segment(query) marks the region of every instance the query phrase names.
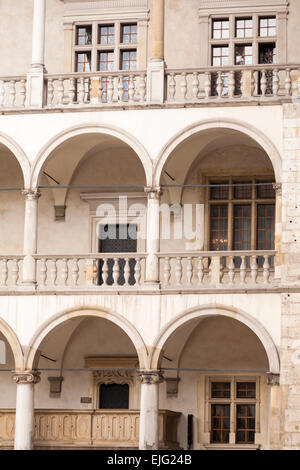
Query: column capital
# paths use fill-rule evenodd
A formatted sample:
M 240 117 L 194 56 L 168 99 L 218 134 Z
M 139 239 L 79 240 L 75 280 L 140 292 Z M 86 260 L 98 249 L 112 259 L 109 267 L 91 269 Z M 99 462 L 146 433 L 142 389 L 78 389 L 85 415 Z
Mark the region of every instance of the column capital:
M 18 384 L 35 384 L 39 383 L 41 379 L 40 376 L 40 372 L 34 371 L 14 371 L 14 372 L 12 376 L 12 380 Z
M 268 372 L 267 375 L 267 384 L 271 386 L 279 386 L 280 384 L 280 374 L 278 373 L 274 373 Z
M 162 195 L 162 191 L 161 187 L 145 187 L 144 190 L 149 200 L 150 199 L 160 199 L 161 195 Z
M 277 196 L 278 195 L 282 195 L 282 183 L 273 183 L 272 185 L 274 190 Z
M 22 195 L 24 195 L 25 196 L 27 200 L 38 200 L 38 199 L 41 195 L 39 188 L 34 188 L 36 189 L 26 189 L 22 190 Z
M 164 379 L 161 371 L 159 370 L 149 370 L 151 371 L 144 370 L 139 370 L 141 371 L 137 371 L 137 377 L 141 384 L 152 385 L 158 384 L 162 382 Z

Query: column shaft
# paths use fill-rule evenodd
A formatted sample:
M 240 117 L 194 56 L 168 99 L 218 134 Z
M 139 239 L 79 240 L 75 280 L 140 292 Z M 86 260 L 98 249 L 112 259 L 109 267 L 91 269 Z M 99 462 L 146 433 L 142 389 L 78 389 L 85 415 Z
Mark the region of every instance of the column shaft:
M 149 282 L 155 283 L 159 282 L 159 263 L 157 255 L 160 249 L 160 198 L 161 192 L 160 188 L 146 188 L 145 190 L 148 196 L 147 217 L 147 236 L 146 247 L 148 255 L 146 265 L 146 281 Z
M 161 378 L 159 371 L 144 371 L 139 374 L 139 378 L 141 382 L 141 392 L 140 415 L 140 425 L 139 448 L 141 450 L 157 450 L 159 443 L 159 425 L 158 421 L 159 411 L 159 385 Z
M 13 380 L 17 383 L 16 406 L 15 436 L 15 450 L 33 450 L 34 430 L 34 384 L 40 380 L 39 374 L 31 372 L 25 372 L 23 373 L 17 373 L 13 376 Z
M 28 284 L 35 284 L 36 280 L 36 264 L 33 256 L 37 251 L 37 237 L 38 205 L 38 199 L 40 195 L 38 190 L 30 191 L 32 190 L 26 190 L 22 192 L 26 196 L 25 207 L 24 237 L 24 250 L 23 273 L 23 283 Z
M 153 0 L 152 5 L 152 57 L 151 55 L 152 60 L 164 60 L 164 10 L 165 4 L 164 0 Z
M 45 40 L 45 26 L 46 4 L 46 0 L 34 0 L 34 8 L 33 25 L 32 48 L 32 68 L 44 69 L 44 62 Z

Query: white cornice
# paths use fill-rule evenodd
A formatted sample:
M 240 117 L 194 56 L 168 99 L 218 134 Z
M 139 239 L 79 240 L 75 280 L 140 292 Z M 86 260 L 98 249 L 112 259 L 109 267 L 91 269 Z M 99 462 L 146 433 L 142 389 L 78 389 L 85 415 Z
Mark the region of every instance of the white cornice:
M 288 9 L 289 1 L 287 0 L 199 0 L 200 5 L 199 10 L 200 16 L 205 15 L 217 14 L 224 13 L 258 13 L 279 12 L 283 12 L 287 13 Z
M 99 21 L 103 20 L 107 21 L 124 19 L 128 20 L 132 19 L 137 20 L 143 20 L 148 19 L 149 10 L 148 9 L 148 0 L 94 0 L 90 1 L 78 0 L 63 0 L 65 4 L 64 11 L 64 23 L 70 23 L 80 21 Z

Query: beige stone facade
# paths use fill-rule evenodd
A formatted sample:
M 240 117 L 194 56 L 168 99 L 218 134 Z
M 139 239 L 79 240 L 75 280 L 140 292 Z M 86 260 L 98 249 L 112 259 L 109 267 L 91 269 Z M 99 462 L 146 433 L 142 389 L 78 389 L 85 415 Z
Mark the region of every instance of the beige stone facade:
M 37 449 L 241 449 L 300 449 L 300 165 L 300 40 L 298 24 L 300 9 L 298 0 L 110 0 L 19 0 L 13 11 L 8 0 L 0 4 L 1 27 L 0 128 L 0 448 Z M 128 226 L 145 235 L 132 242 L 128 236 L 106 244 L 98 235 L 106 227 Z

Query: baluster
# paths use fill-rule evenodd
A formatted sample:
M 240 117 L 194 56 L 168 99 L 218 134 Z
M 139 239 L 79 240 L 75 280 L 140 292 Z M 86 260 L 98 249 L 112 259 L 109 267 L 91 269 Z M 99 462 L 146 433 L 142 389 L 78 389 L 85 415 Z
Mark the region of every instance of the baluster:
M 201 256 L 199 257 L 198 266 L 198 282 L 201 286 L 203 284 L 204 274 L 204 270 L 203 257 Z
M 108 260 L 105 258 L 103 261 L 102 271 L 102 275 L 103 285 L 107 285 L 108 273 Z
M 91 78 L 87 77 L 84 81 L 84 101 L 85 103 L 89 103 L 90 101 L 90 94 Z
M 205 72 L 205 80 L 204 85 L 205 97 L 208 98 L 210 97 L 211 93 L 211 76 L 209 72 Z
M 1 285 L 3 286 L 7 286 L 8 274 L 8 260 L 6 259 L 2 259 L 1 279 Z
M 240 278 L 241 284 L 245 284 L 246 274 L 246 265 L 245 256 L 241 256 L 240 274 Z
M 118 258 L 114 258 L 113 273 L 113 279 L 114 283 L 112 284 L 117 285 L 118 283 L 120 271 L 119 265 Z
M 264 255 L 263 273 L 264 278 L 264 282 L 265 284 L 269 283 L 270 269 L 269 259 L 269 255 Z
M 51 282 L 52 286 L 56 286 L 57 274 L 57 261 L 54 257 L 51 261 L 51 267 L 50 274 Z
M 123 101 L 124 93 L 124 89 L 123 76 L 119 76 L 118 89 L 118 99 L 119 101 Z
M 299 98 L 300 94 L 300 68 L 298 71 L 299 76 L 298 74 L 297 83 L 297 93 Z M 1 106 L 1 102 L 0 104 Z
M 129 85 L 128 89 L 129 103 L 133 103 L 134 101 L 135 90 L 134 81 L 134 75 L 131 74 L 129 78 Z
M 145 102 L 146 98 L 146 76 L 147 75 L 143 74 L 140 76 L 139 85 L 139 90 L 140 100 L 141 102 Z
M 19 277 L 19 261 L 18 259 L 14 259 L 13 261 L 12 268 L 12 284 L 14 287 L 17 286 Z
M 181 92 L 182 97 L 183 101 L 186 101 L 187 93 L 187 82 L 186 73 L 182 73 L 181 76 L 182 77 L 180 86 Z
M 177 257 L 176 260 L 176 266 L 175 271 L 176 283 L 178 286 L 181 285 L 182 273 L 182 264 L 181 257 Z
M 127 286 L 129 285 L 130 271 L 129 258 L 125 258 L 124 274 L 125 284 Z
M 278 69 L 274 69 L 273 74 L 273 94 L 274 96 L 278 96 L 279 86 L 279 80 Z
M 254 96 L 255 95 L 255 91 L 257 87 L 256 81 L 257 75 L 254 70 L 253 72 L 251 69 L 251 86 L 250 88 L 251 96 Z
M 191 257 L 188 257 L 187 260 L 187 284 L 190 285 L 192 284 L 193 270 L 193 262 Z
M 0 107 L 3 107 L 4 106 L 5 96 L 5 82 L 2 80 L 0 80 Z
M 256 71 L 253 71 L 253 89 L 252 96 L 257 96 L 259 93 L 259 80 L 260 72 Z
M 198 100 L 199 94 L 199 77 L 197 72 L 193 72 L 193 76 L 192 87 L 193 96 L 194 100 Z
M 253 284 L 256 284 L 258 272 L 257 256 L 256 255 L 252 255 L 251 270 L 251 276 Z
M 228 94 L 229 98 L 233 98 L 234 97 L 235 89 L 235 79 L 234 72 L 232 71 L 229 72 L 228 90 Z
M 78 102 L 81 104 L 85 103 L 84 102 L 85 90 L 84 83 L 84 79 L 82 76 L 79 80 L 78 91 Z
M 290 96 L 291 92 L 291 82 L 290 69 L 286 69 L 285 86 L 286 96 Z
M 58 87 L 57 91 L 58 95 L 58 105 L 63 105 L 64 89 L 64 83 L 62 78 L 59 78 L 58 81 Z
M 40 269 L 40 283 L 41 287 L 45 287 L 46 283 L 47 275 L 47 260 L 46 258 L 42 258 L 40 261 L 41 264 Z
M 136 285 L 140 285 L 141 277 L 141 262 L 139 257 L 135 258 L 135 265 L 134 276 Z
M 74 102 L 75 96 L 75 79 L 73 78 L 70 79 L 69 90 L 69 103 L 71 106 Z
M 230 284 L 231 285 L 233 285 L 235 276 L 235 269 L 234 258 L 233 256 L 229 256 L 229 262 L 228 269 L 229 269 L 228 273 Z
M 98 86 L 97 99 L 98 97 L 98 103 L 101 103 L 103 100 L 103 83 L 101 78 L 100 78 Z
M 53 79 L 48 79 L 47 96 L 47 104 L 48 106 L 52 106 L 54 97 L 54 90 Z
M 26 94 L 26 82 L 24 79 L 20 81 L 20 106 L 23 107 L 25 106 Z
M 171 266 L 170 259 L 171 258 L 167 257 L 165 258 L 164 259 L 164 267 L 163 271 L 164 275 L 164 282 L 167 287 L 170 283 L 171 273 Z
M 79 274 L 79 267 L 78 258 L 74 258 L 73 260 L 72 275 L 73 282 L 74 286 L 78 286 Z
M 267 87 L 267 81 L 266 74 L 266 70 L 263 70 L 261 73 L 261 93 L 264 97 L 265 96 Z
M 109 76 L 107 82 L 107 102 L 111 104 L 112 102 L 113 104 L 113 94 L 114 90 L 113 77 L 111 76 Z
M 176 92 L 176 86 L 175 75 L 174 73 L 170 73 L 169 78 L 170 76 L 169 83 L 169 93 L 170 101 L 174 101 Z
M 9 89 L 9 103 L 10 107 L 14 107 L 15 106 L 16 94 L 16 84 L 15 80 L 11 80 L 10 82 Z
M 68 275 L 68 260 L 65 258 L 63 258 L 62 261 L 61 278 L 63 286 L 65 286 L 67 285 Z
M 217 90 L 218 98 L 220 98 L 222 97 L 223 89 L 223 84 L 222 75 L 220 71 L 217 74 Z

